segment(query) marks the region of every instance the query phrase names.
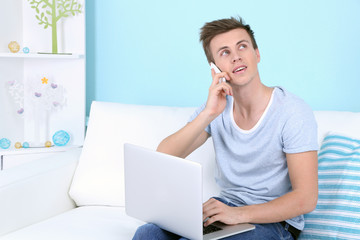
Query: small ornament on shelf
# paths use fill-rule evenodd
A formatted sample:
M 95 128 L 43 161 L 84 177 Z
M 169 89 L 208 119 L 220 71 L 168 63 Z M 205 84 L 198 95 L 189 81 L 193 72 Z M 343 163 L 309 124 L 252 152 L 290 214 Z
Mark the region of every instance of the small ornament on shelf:
M 31 50 L 27 47 L 24 47 L 23 49 L 23 53 L 28 54 L 30 51 Z
M 49 126 L 52 113 L 61 110 L 66 104 L 66 91 L 64 87 L 58 83 L 54 81 L 54 77 L 45 75 L 36 75 L 32 76 L 28 76 L 25 86 L 25 101 L 27 104 L 27 109 L 25 109 L 27 113 L 26 117 L 28 121 L 28 126 L 33 126 L 33 139 L 31 139 L 33 146 L 39 145 L 37 146 L 43 145 L 44 141 L 49 139 Z
M 23 142 L 22 147 L 25 148 L 29 148 L 30 146 L 28 142 Z
M 25 111 L 23 110 L 25 109 L 21 108 L 18 110 L 17 111 L 18 114 L 21 114 Z
M 46 141 L 45 143 L 45 147 L 50 148 L 48 147 L 52 147 L 52 145 L 51 141 Z
M 64 130 L 60 130 L 58 131 L 54 134 L 52 138 L 55 145 L 58 146 L 64 146 L 68 143 L 70 139 L 70 135 L 65 131 Z
M 45 77 L 44 77 L 41 79 L 42 83 L 43 84 L 48 84 L 48 79 Z
M 11 145 L 11 141 L 10 140 L 6 138 L 2 138 L 1 140 L 0 138 L 0 148 L 4 149 L 8 149 L 10 146 Z
M 22 146 L 20 142 L 16 142 L 14 146 L 15 146 L 16 149 L 18 149 L 22 148 Z
M 58 54 L 57 30 L 57 23 L 60 19 L 68 17 L 71 15 L 74 16 L 81 13 L 82 5 L 78 1 L 74 0 L 66 0 L 56 1 L 40 0 L 36 1 L 32 0 L 27 0 L 30 2 L 31 8 L 35 9 L 36 13 L 35 18 L 39 21 L 39 25 L 43 25 L 45 30 L 50 26 L 52 29 L 52 54 Z
M 15 41 L 11 41 L 8 45 L 8 47 L 12 53 L 17 53 L 20 49 L 20 45 Z

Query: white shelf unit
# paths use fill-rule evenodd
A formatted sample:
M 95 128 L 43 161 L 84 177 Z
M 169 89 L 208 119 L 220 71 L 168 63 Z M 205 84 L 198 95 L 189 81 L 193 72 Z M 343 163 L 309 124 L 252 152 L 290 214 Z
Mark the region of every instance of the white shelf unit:
M 19 53 L 0 53 L 0 58 L 22 58 L 26 59 L 27 58 L 46 59 L 74 59 L 83 58 L 85 57 L 84 54 L 57 54 L 59 55 L 53 54 L 47 54 L 29 53 L 21 53 L 17 52 Z
M 5 150 L 0 148 L 1 155 L 4 161 L 8 158 L 12 158 L 16 155 L 29 156 L 35 153 L 56 152 L 56 148 L 44 150 L 40 148 L 28 150 L 14 148 L 15 142 L 28 142 L 34 145 L 44 144 L 48 140 L 52 141 L 52 135 L 59 130 L 66 130 L 70 135 L 70 140 L 64 149 L 82 146 L 85 132 L 85 78 L 86 55 L 85 48 L 85 0 L 77 0 L 82 6 L 80 14 L 61 19 L 57 24 L 58 34 L 58 54 L 42 54 L 52 52 L 51 26 L 44 30 L 43 25 L 39 25 L 35 17 L 36 11 L 32 8 L 28 0 L 2 0 L 0 11 L 0 104 L 0 138 L 8 138 L 11 142 L 11 147 Z M 35 111 L 37 108 L 27 100 L 30 94 L 27 90 L 29 85 L 36 81 L 40 81 L 43 77 L 63 88 L 65 102 L 58 111 Z M 9 82 L 15 82 L 24 86 L 24 114 L 17 114 L 18 105 L 9 93 Z M 12 40 L 20 43 L 20 51 L 16 53 L 11 53 L 7 46 Z M 29 47 L 30 53 L 21 52 L 24 47 Z

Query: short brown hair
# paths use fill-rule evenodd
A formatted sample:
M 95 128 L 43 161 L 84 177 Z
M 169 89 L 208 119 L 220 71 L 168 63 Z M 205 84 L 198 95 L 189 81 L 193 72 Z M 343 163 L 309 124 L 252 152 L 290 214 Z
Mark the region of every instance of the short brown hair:
M 204 51 L 206 56 L 209 63 L 214 61 L 213 57 L 210 50 L 210 43 L 213 38 L 218 35 L 238 28 L 246 30 L 250 37 L 254 49 L 258 49 L 258 47 L 255 40 L 254 33 L 251 29 L 249 25 L 245 24 L 245 23 L 241 17 L 237 19 L 233 17 L 230 17 L 232 18 L 216 20 L 211 22 L 206 23 L 201 29 L 200 36 L 200 42 L 202 42 Z

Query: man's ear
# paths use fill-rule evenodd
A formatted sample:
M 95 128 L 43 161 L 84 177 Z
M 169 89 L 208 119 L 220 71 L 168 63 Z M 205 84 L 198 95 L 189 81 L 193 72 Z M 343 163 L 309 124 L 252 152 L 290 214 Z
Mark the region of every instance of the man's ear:
M 259 64 L 260 60 L 260 53 L 258 48 L 255 50 L 256 52 L 257 61 Z

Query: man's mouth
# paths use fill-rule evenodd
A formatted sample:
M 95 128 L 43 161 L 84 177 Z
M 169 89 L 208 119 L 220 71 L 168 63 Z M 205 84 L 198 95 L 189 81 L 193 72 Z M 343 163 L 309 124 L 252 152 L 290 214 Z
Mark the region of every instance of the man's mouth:
M 244 66 L 242 66 L 235 68 L 233 71 L 233 73 L 237 73 L 242 71 L 246 69 L 248 67 Z

